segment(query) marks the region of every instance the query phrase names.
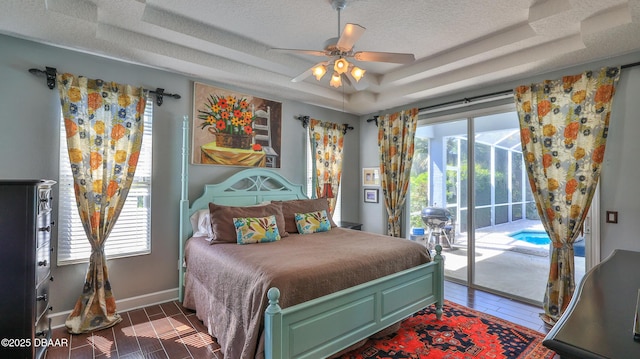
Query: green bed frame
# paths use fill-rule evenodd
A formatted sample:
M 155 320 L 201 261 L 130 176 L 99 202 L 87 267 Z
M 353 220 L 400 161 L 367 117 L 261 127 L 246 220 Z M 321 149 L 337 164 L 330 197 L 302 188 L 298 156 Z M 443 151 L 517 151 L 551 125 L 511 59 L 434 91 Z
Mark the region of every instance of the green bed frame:
M 437 318 L 441 318 L 444 299 L 444 264 L 440 246 L 438 246 L 432 262 L 283 309 L 278 305 L 280 293 L 278 288 L 270 288 L 267 295 L 269 304 L 265 312 L 265 359 L 305 358 L 314 359 L 329 356 L 401 320 L 430 305 L 435 304 Z M 179 294 L 181 302 L 184 297 L 184 277 L 185 273 L 184 254 L 185 241 L 192 235 L 190 216 L 198 210 L 208 208 L 209 202 L 225 205 L 246 206 L 273 200 L 285 200 L 306 198 L 301 185 L 293 184 L 274 170 L 255 168 L 242 170 L 218 184 L 205 185 L 203 194 L 190 204 L 188 198 L 188 119 L 186 116 L 183 125 L 182 190 L 180 205 L 180 223 Z

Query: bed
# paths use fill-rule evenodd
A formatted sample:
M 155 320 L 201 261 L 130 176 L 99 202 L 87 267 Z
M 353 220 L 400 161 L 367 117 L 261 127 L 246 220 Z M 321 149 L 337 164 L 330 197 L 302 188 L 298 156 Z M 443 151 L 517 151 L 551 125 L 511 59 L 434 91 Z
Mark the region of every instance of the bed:
M 188 155 L 185 142 L 183 149 L 183 182 L 181 203 L 179 277 L 179 294 L 184 306 L 194 310 L 221 346 L 226 358 L 263 358 L 271 359 L 328 357 L 396 323 L 427 306 L 435 304 L 438 318 L 442 315 L 444 266 L 439 247 L 432 259 L 424 247 L 412 241 L 337 227 L 332 222 L 329 231 L 309 234 L 291 233 L 277 241 L 244 245 L 217 242 L 194 236 L 192 218 L 210 209 L 212 218 L 219 208 L 239 207 L 251 211 L 256 207 L 279 205 L 283 208 L 296 203 L 320 203 L 306 198 L 300 185 L 293 184 L 274 170 L 255 168 L 243 170 L 216 184 L 205 185 L 202 196 L 190 203 L 187 194 L 188 177 L 187 172 Z M 394 260 L 378 258 L 385 253 Z M 188 137 L 184 121 L 184 139 Z

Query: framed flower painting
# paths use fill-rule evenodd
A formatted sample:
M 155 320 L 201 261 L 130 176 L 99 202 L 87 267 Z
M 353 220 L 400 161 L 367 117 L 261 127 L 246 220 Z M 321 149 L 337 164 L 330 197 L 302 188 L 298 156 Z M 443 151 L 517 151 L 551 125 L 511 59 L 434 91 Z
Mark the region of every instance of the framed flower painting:
M 192 120 L 192 164 L 225 165 L 251 167 L 263 167 L 280 168 L 281 138 L 281 123 L 282 103 L 214 87 L 202 83 L 194 82 L 194 102 Z

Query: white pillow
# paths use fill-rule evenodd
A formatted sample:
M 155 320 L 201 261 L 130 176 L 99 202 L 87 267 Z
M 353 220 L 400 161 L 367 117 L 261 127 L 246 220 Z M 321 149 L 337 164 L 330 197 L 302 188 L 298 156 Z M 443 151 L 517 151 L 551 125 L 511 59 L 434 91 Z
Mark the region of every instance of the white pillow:
M 213 238 L 213 232 L 211 224 L 209 209 L 208 208 L 195 211 L 190 218 L 190 221 L 192 225 L 193 233 L 192 237 L 204 237 L 210 242 Z M 254 205 L 247 206 L 250 207 L 254 207 L 267 205 L 271 203 L 270 201 L 264 201 Z
M 206 239 L 210 241 L 213 239 L 213 235 L 210 218 L 209 209 L 202 209 L 193 213 L 190 219 L 193 229 L 193 237 L 206 237 Z

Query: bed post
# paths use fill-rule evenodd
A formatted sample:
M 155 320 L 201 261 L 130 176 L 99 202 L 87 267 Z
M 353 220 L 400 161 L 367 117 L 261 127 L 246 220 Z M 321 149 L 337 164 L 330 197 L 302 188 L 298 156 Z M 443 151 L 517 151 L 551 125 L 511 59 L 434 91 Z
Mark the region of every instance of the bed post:
M 279 303 L 280 292 L 278 288 L 273 287 L 268 290 L 267 295 L 269 302 L 269 304 L 265 311 L 265 359 L 278 359 L 282 358 L 282 338 L 282 317 L 281 308 L 278 303 Z
M 438 269 L 436 270 L 437 274 L 436 276 L 439 280 L 438 279 L 436 294 L 437 296 L 435 305 L 436 307 L 436 316 L 439 321 L 443 315 L 444 293 L 444 258 L 441 254 L 442 250 L 442 246 L 438 244 L 435 246 L 436 254 L 434 257 L 434 260 L 437 264 Z
M 182 126 L 183 133 L 182 142 L 182 162 L 181 185 L 180 216 L 179 256 L 178 262 L 179 278 L 179 299 L 182 303 L 184 299 L 184 273 L 185 269 L 184 262 L 184 247 L 187 236 L 187 232 L 189 223 L 188 218 L 189 203 L 188 196 L 188 158 L 189 152 L 188 148 L 189 142 L 189 136 L 188 132 L 189 128 L 189 117 L 184 115 Z

